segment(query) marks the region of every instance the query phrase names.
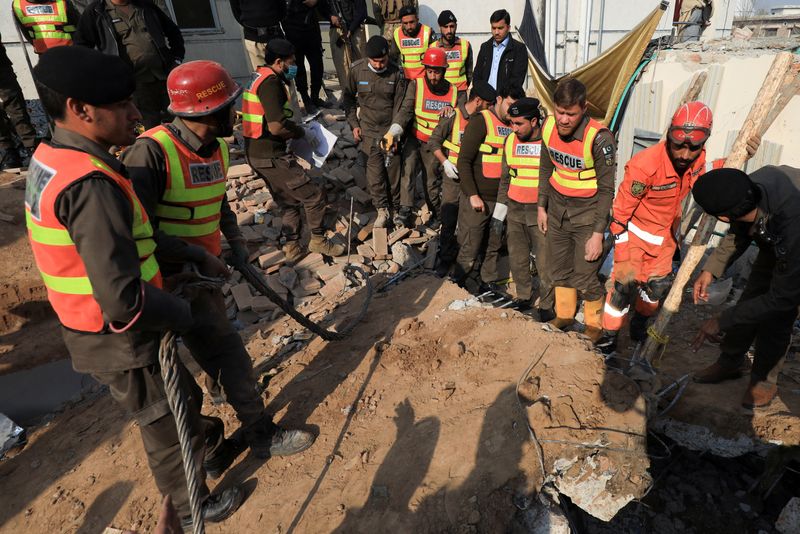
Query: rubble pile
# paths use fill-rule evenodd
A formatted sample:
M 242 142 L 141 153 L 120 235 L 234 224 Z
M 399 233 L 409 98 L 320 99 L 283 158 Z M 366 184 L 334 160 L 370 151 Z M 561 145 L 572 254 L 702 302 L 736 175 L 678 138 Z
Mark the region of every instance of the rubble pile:
M 226 195 L 251 253 L 250 262 L 262 271 L 269 286 L 301 312 L 307 315 L 323 309 L 326 301 L 335 302 L 351 285 L 344 273 L 344 267 L 349 264 L 360 268 L 368 275 L 379 273 L 393 274 L 419 266 L 433 269 L 438 248 L 438 232 L 427 226 L 433 216 L 426 206 L 419 210 L 415 228 L 372 228 L 377 213 L 366 190 L 366 175 L 350 128 L 341 111 L 331 109 L 320 112 L 319 121 L 339 138 L 323 168 L 307 167 L 306 171 L 310 179 L 322 185 L 326 190 L 331 211 L 326 218 L 329 239 L 346 244 L 350 241 L 349 254 L 335 258 L 328 258 L 316 253 L 309 254 L 294 265 L 289 265 L 281 248 L 284 242 L 281 236 L 282 221 L 280 208 L 272 197 L 266 182 L 243 160 L 243 151 L 232 144 Z M 283 314 L 276 304 L 261 295 L 236 272 L 223 288 L 229 318 L 245 326 L 264 320 L 273 320 Z M 350 198 L 353 198 L 353 215 L 350 221 Z

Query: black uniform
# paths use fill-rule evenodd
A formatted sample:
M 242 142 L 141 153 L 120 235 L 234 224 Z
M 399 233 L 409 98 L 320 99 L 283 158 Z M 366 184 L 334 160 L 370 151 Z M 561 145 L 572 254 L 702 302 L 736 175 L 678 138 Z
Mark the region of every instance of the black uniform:
M 329 6 L 324 0 L 317 3 L 315 7 L 309 8 L 300 0 L 288 0 L 286 17 L 282 24 L 287 38 L 295 46 L 295 53 L 298 70 L 295 81 L 298 92 L 306 106 L 315 99 L 318 99 L 323 85 L 323 55 L 322 40 L 318 17 L 315 8 L 326 20 L 330 18 Z M 310 96 L 309 93 L 309 76 L 306 72 L 305 64 L 307 58 L 310 68 Z
M 18 135 L 24 148 L 30 150 L 36 145 L 36 134 L 27 111 L 25 100 L 13 69 L 12 64 L 8 57 L 4 46 L 0 43 L 0 169 L 15 166 L 20 163 L 13 135 L 13 131 Z
M 734 222 L 725 237 L 706 262 L 703 269 L 718 277 L 755 242 L 759 251 L 746 286 L 736 306 L 725 310 L 719 318 L 720 328 L 725 334 L 721 345 L 720 363 L 726 368 L 741 366 L 750 347 L 755 343 L 755 353 L 750 382 L 768 381 L 774 384 L 789 346 L 800 303 L 800 181 L 800 168 L 767 166 L 749 175 L 762 194 L 755 223 Z

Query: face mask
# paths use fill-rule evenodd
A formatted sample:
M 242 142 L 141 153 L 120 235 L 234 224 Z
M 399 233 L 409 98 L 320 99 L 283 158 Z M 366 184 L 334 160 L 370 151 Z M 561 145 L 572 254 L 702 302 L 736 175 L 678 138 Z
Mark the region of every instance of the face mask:
M 377 69 L 372 66 L 372 64 L 368 64 L 369 69 L 373 72 L 377 74 L 380 74 L 386 71 L 387 69 L 387 67 L 385 67 L 381 69 Z
M 294 79 L 295 79 L 298 70 L 298 66 L 296 65 L 290 65 L 284 73 L 285 78 L 290 81 Z

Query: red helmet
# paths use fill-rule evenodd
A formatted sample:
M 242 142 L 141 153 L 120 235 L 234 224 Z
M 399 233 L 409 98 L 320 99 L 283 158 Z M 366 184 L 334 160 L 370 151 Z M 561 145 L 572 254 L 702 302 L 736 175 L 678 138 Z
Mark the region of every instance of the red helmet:
M 442 68 L 444 69 L 448 68 L 448 64 L 445 51 L 440 48 L 432 48 L 427 49 L 423 57 L 422 64 L 426 67 Z
M 706 142 L 711 133 L 713 121 L 712 113 L 709 107 L 698 101 L 694 101 L 685 104 L 680 107 L 673 117 L 668 133 L 669 139 L 677 145 L 681 145 L 687 142 L 692 145 L 699 146 Z
M 208 115 L 217 111 L 232 103 L 242 92 L 241 86 L 235 82 L 225 68 L 217 62 L 204 60 L 186 62 L 178 66 L 170 72 L 167 81 L 167 90 L 170 100 L 168 111 L 174 115 L 182 117 L 194 117 Z

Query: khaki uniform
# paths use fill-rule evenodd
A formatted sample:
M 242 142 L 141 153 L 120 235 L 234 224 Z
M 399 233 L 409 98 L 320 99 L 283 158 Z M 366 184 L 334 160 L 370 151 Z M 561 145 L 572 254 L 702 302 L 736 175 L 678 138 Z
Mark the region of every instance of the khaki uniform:
M 132 217 L 130 203 L 118 186 L 101 177 L 90 177 L 75 183 L 63 191 L 55 208 L 79 250 L 92 284 L 93 295 L 107 318 L 126 323 L 141 314 L 128 332 L 117 334 L 106 332 L 95 334 L 61 328 L 75 371 L 90 373 L 101 383 L 109 386 L 113 398 L 133 416 L 138 424 L 150 468 L 161 493 L 170 495 L 180 515 L 189 515 L 188 497 L 175 421 L 169 409 L 158 362 L 158 351 L 162 329 L 180 330 L 192 320 L 188 303 L 157 290 L 148 291 L 146 301 L 141 300 L 141 274 L 139 256 L 130 232 L 120 233 L 119 228 L 130 228 Z M 205 445 L 207 458 L 215 454 L 222 442 L 222 424 L 220 420 L 201 416 L 202 393 L 186 369 L 179 364 L 180 379 L 188 395 L 189 417 L 194 453 L 202 456 Z M 97 144 L 73 132 L 56 128 L 53 137 L 53 144 L 80 150 L 97 158 L 117 172 L 123 172 L 121 164 Z M 200 476 L 201 496 L 208 495 L 208 489 Z
M 301 212 L 304 211 L 311 234 L 323 235 L 325 231 L 323 223 L 327 207 L 325 190 L 309 179 L 302 167 L 298 164 L 294 155 L 287 153 L 287 143 L 285 139 L 271 135 L 265 122 L 263 136 L 258 139 L 245 138 L 246 155 L 248 162 L 258 174 L 264 178 L 273 197 L 283 211 L 283 232 L 288 242 L 300 239 L 303 221 Z M 284 82 L 277 76 L 272 76 L 261 84 L 258 89 L 258 96 L 264 108 L 266 122 L 279 122 L 298 139 L 304 136 L 304 130 L 293 121 L 285 117 L 283 107 L 288 100 Z
M 155 45 L 146 25 L 143 13 L 133 2 L 127 7 L 117 6 L 106 0 L 106 9 L 111 17 L 120 43 L 120 55 L 127 58 L 133 65 L 136 78 L 136 90 L 134 94 L 134 101 L 142 116 L 142 122 L 147 130 L 170 118 L 168 111 L 169 99 L 166 88 L 166 81 L 169 71 L 164 65 L 161 55 Z
M 459 182 L 443 175 L 442 179 L 440 216 L 441 222 L 439 252 L 439 261 L 446 265 L 450 265 L 455 259 L 458 252 L 458 244 L 456 238 L 456 232 L 459 210 L 459 205 L 461 194 L 461 187 Z M 428 144 L 431 154 L 440 149 L 447 155 L 447 151 L 443 145 L 446 139 L 450 139 L 455 121 L 455 114 L 442 119 L 433 131 Z M 459 104 L 459 108 L 463 116 L 470 120 L 464 104 Z
M 531 256 L 535 255 L 535 271 L 539 279 L 539 290 L 538 309 L 551 310 L 554 305 L 553 285 L 547 272 L 547 253 L 545 236 L 538 227 L 538 203 L 528 204 L 518 202 L 508 198 L 508 191 L 511 180 L 504 156 L 504 163 L 498 193 L 498 202 L 507 205 L 506 236 L 511 272 L 515 285 L 517 298 L 524 301 L 529 301 L 533 304 L 533 289 L 531 263 Z
M 454 278 L 460 282 L 473 270 L 478 259 L 482 254 L 483 260 L 480 270 L 480 278 L 487 283 L 498 281 L 497 262 L 502 244 L 502 236 L 488 231 L 498 194 L 499 180 L 486 178 L 483 173 L 482 160 L 479 148 L 487 137 L 486 122 L 479 117 L 474 117 L 465 129 L 461 144 L 457 166 L 462 193 L 459 205 L 458 220 L 458 239 L 459 249 L 454 270 Z M 478 212 L 471 207 L 469 197 L 478 195 L 484 203 L 484 211 Z
M 606 232 L 614 193 L 616 161 L 616 145 L 612 134 L 607 130 L 601 130 L 595 139 L 592 150 L 596 173 L 597 193 L 589 198 L 568 197 L 555 190 L 549 183 L 554 167 L 548 151 L 542 150 L 539 189 L 539 205 L 547 210 L 548 217 L 547 230 L 547 270 L 554 287 L 576 288 L 585 300 L 593 301 L 603 298 L 604 290 L 598 276 L 600 261 L 589 262 L 585 260 L 585 244 L 594 232 L 602 233 Z M 573 139 L 582 140 L 588 124 L 587 117 L 576 131 Z
M 182 339 L 203 371 L 221 385 L 226 398 L 235 410 L 244 428 L 262 421 L 264 413 L 264 402 L 255 390 L 256 382 L 250 357 L 239 335 L 227 318 L 223 295 L 220 288 L 201 290 L 192 301 L 193 329 L 182 334 Z M 205 256 L 205 249 L 158 230 L 159 221 L 155 208 L 163 196 L 168 176 L 166 158 L 161 148 L 154 140 L 142 137 L 123 153 L 122 159 L 132 180 L 136 192 L 156 231 L 157 257 L 165 275 L 178 273 L 187 262 L 197 262 Z M 203 157 L 210 157 L 216 150 L 219 144 L 215 141 L 206 145 L 190 130 L 180 118 L 176 118 L 170 126 L 171 130 L 178 135 L 187 147 Z M 221 208 L 220 231 L 230 241 L 243 239 L 235 217 L 224 197 Z
M 353 64 L 343 92 L 343 106 L 346 112 L 348 124 L 354 129 L 362 128 L 362 140 L 358 147 L 367 156 L 366 173 L 370 196 L 376 208 L 398 207 L 400 200 L 400 170 L 401 158 L 397 155 L 393 156 L 389 167 L 385 167 L 385 157 L 379 146 L 379 142 L 394 121 L 406 93 L 406 81 L 400 68 L 395 64 L 390 62 L 385 72 L 378 74 L 370 70 L 368 59 L 362 59 Z

